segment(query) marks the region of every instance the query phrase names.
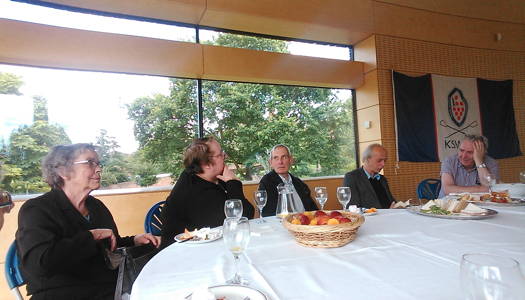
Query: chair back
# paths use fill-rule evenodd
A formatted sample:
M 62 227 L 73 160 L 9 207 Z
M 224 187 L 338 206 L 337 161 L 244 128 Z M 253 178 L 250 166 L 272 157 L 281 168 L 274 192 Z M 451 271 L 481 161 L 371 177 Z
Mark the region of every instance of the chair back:
M 439 197 L 439 193 L 441 188 L 441 182 L 439 179 L 435 179 L 429 178 L 430 179 L 425 179 L 421 181 L 418 185 L 417 190 L 418 198 L 421 199 L 426 199 L 431 200 L 436 199 Z
M 15 242 L 13 242 L 10 246 L 7 253 L 5 261 L 5 272 L 6 280 L 10 289 L 13 293 L 16 299 L 23 300 L 23 298 L 18 288 L 26 283 L 20 271 L 19 267 L 20 263 Z
M 144 225 L 144 229 L 146 233 L 150 233 L 156 236 L 160 236 L 162 232 L 161 233 L 162 227 L 162 222 L 160 218 L 162 209 L 166 201 L 160 201 L 152 206 L 148 212 L 146 216 Z

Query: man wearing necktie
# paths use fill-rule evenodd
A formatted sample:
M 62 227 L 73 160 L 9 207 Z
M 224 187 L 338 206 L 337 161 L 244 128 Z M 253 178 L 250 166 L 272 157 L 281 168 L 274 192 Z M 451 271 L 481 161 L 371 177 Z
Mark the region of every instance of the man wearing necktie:
M 395 200 L 390 191 L 386 177 L 378 173 L 382 170 L 387 159 L 387 153 L 385 148 L 379 144 L 371 144 L 364 150 L 362 157 L 363 166 L 347 173 L 344 178 L 344 186 L 350 187 L 351 195 L 350 205 L 356 205 L 359 207 L 372 208 L 370 207 L 381 208 L 391 208 Z

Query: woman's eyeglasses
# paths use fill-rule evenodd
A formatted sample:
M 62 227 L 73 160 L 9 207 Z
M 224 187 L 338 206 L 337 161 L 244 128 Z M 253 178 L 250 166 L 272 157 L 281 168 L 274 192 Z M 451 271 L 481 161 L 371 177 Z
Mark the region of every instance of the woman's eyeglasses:
M 92 168 L 94 169 L 95 168 L 98 166 L 98 167 L 103 168 L 103 165 L 99 162 L 94 160 L 88 159 L 90 160 L 86 160 L 76 161 L 72 163 L 75 164 L 87 164 Z

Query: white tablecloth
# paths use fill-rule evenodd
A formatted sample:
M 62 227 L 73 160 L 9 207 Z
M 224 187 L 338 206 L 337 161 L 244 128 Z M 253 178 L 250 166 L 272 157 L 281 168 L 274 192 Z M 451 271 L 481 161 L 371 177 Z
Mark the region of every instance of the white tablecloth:
M 268 222 L 261 225 L 252 220 L 251 225 L 253 234 L 248 248 L 241 260 L 241 275 L 250 281 L 251 286 L 264 292 L 271 299 L 426 299 L 461 299 L 459 279 L 459 265 L 462 254 L 474 252 L 490 253 L 511 257 L 519 261 L 523 272 L 525 261 L 525 206 L 508 208 L 495 207 L 499 214 L 492 218 L 481 220 L 447 220 L 413 214 L 401 209 L 380 210 L 377 215 L 369 216 L 359 230 L 356 240 L 343 247 L 327 249 L 309 248 L 299 245 L 276 218 L 266 218 Z M 174 244 L 160 252 L 144 268 L 133 285 L 131 300 L 148 299 L 180 299 L 187 295 L 197 286 L 222 284 L 234 274 L 233 255 L 224 248 L 223 239 L 208 243 L 192 245 L 188 243 Z

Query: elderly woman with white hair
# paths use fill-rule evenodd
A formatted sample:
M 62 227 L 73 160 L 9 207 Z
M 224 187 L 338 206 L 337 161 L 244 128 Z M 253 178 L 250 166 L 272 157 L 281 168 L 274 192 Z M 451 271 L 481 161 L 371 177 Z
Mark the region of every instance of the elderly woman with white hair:
M 101 201 L 89 195 L 91 191 L 99 188 L 102 168 L 94 147 L 90 144 L 56 145 L 44 159 L 42 164 L 44 180 L 50 185 L 51 191 L 25 202 L 20 211 L 16 236 L 17 247 L 21 261 L 21 270 L 27 282 L 27 290 L 32 299 L 113 299 L 118 271 L 107 265 L 106 252 L 112 251 L 117 247 L 139 245 L 151 243 L 158 248 L 159 240 L 150 234 L 144 234 L 128 237 L 120 237 L 111 213 Z

